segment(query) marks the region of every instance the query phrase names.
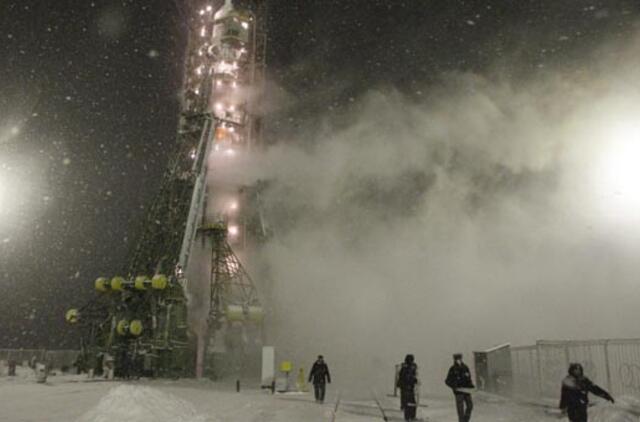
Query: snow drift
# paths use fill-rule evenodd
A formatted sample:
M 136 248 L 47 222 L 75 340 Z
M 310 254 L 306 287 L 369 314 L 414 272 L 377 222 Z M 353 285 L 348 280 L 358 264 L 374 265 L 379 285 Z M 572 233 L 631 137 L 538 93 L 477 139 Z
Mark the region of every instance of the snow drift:
M 128 385 L 121 385 L 111 389 L 99 402 L 95 407 L 79 418 L 76 422 L 203 422 L 207 420 L 204 416 L 198 415 L 192 404 L 174 396 L 154 388 Z

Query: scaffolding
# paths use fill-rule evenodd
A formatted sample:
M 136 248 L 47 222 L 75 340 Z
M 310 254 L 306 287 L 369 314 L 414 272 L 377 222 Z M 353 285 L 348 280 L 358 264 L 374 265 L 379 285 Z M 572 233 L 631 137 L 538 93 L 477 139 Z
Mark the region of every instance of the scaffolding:
M 224 157 L 232 157 L 252 150 L 261 144 L 262 123 L 261 112 L 266 54 L 266 1 L 217 1 L 176 3 L 189 31 L 180 119 L 175 143 L 158 192 L 148 210 L 121 276 L 96 279 L 95 284 L 98 296 L 79 309 L 70 309 L 65 317 L 69 323 L 81 327 L 82 355 L 89 366 L 98 367 L 107 360 L 125 377 L 131 373 L 170 376 L 192 374 L 193 364 L 203 359 L 207 348 L 196 347 L 195 337 L 187 325 L 188 270 L 198 236 L 210 239 L 212 259 L 210 286 L 212 297 L 208 321 L 210 331 L 214 332 L 227 325 L 245 321 L 262 322 L 262 312 L 255 285 L 231 248 L 228 237 L 237 233 L 255 233 L 261 230 L 250 227 L 256 219 L 242 217 L 257 214 L 255 210 L 247 209 L 225 215 L 223 225 L 207 222 L 207 200 L 220 194 L 216 186 L 209 186 L 209 160 Z M 243 202 L 249 208 L 255 206 L 258 189 L 241 186 L 224 186 L 226 191 L 252 193 L 252 197 Z

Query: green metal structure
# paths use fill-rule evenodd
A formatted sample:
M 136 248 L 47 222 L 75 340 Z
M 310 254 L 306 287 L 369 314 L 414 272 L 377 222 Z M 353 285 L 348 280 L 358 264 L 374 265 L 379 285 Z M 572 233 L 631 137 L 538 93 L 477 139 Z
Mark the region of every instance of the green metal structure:
M 187 320 L 187 303 L 181 286 L 161 274 L 150 278 L 141 275 L 130 281 L 117 276 L 111 279 L 100 278 L 95 281 L 95 287 L 99 295 L 96 299 L 78 310 L 73 309 L 68 311 L 66 317 L 70 324 L 79 324 L 83 329 L 82 348 L 78 367 L 96 375 L 107 375 L 111 369 L 115 377 L 125 378 L 145 376 L 176 377 L 187 375 L 193 370 L 193 364 L 189 365 L 193 351 L 188 333 Z
M 207 195 L 218 194 L 207 188 L 208 159 L 213 152 L 235 154 L 254 148 L 259 142 L 262 124 L 257 112 L 264 82 L 266 38 L 266 2 L 262 0 L 228 0 L 192 1 L 177 3 L 188 24 L 189 38 L 186 55 L 181 110 L 176 141 L 158 193 L 149 208 L 121 277 L 99 278 L 95 281 L 96 297 L 81 308 L 68 310 L 66 320 L 80 330 L 82 351 L 77 366 L 97 374 L 113 372 L 115 377 L 157 376 L 161 377 L 194 376 L 197 360 L 201 363 L 205 356 L 197 356 L 200 350 L 196 336 L 188 327 L 187 276 L 192 249 L 198 236 L 212 239 L 211 304 L 208 321 L 213 331 L 224 325 L 238 323 L 241 315 L 248 320 L 262 321 L 262 312 L 253 283 L 226 241 L 226 227 L 207 224 L 205 211 Z M 250 221 L 242 230 L 246 233 L 265 233 L 264 222 L 258 230 Z M 257 189 L 247 188 L 247 192 L 256 192 L 247 203 L 258 204 Z M 256 210 L 246 209 L 244 215 L 258 215 Z

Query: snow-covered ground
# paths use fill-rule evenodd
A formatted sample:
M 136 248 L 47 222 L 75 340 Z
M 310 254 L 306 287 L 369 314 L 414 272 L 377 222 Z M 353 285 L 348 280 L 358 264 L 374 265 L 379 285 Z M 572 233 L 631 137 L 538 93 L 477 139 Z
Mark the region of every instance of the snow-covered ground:
M 30 376 L 0 377 L 0 421 L 27 422 L 184 422 L 284 421 L 332 421 L 337 392 L 332 389 L 324 406 L 316 404 L 308 394 L 273 395 L 257 389 L 246 389 L 238 393 L 229 385 L 193 380 L 167 381 L 136 381 L 127 383 L 106 381 L 87 381 L 85 377 L 62 376 L 50 377 L 46 384 L 38 384 Z M 558 420 L 557 416 L 547 414 L 544 408 L 517 404 L 510 401 L 478 394 L 475 401 L 474 422 L 537 422 Z M 345 392 L 335 418 L 336 422 L 357 422 L 383 420 L 373 401 L 352 400 Z M 420 416 L 431 422 L 457 422 L 452 398 L 446 397 L 427 397 L 422 400 L 427 407 L 420 407 Z M 592 422 L 638 422 L 637 418 L 621 415 L 614 406 L 592 409 Z M 380 400 L 391 421 L 402 421 L 397 399 L 380 395 Z

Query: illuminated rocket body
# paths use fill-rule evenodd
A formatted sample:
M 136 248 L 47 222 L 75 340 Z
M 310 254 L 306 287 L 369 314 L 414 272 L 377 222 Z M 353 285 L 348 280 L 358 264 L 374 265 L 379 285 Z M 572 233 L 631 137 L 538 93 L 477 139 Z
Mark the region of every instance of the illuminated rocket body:
M 209 285 L 211 293 L 207 335 L 199 334 L 196 373 L 200 378 L 206 371 L 207 354 L 224 349 L 219 333 L 245 321 L 251 320 L 259 306 L 253 285 L 245 271 L 229 267 L 230 260 L 237 260 L 221 242 L 227 242 L 241 249 L 245 244 L 247 228 L 242 215 L 248 205 L 240 197 L 241 186 L 218 176 L 225 170 L 232 168 L 238 160 L 259 142 L 259 119 L 255 112 L 262 88 L 264 65 L 264 45 L 266 38 L 257 26 L 258 20 L 254 11 L 247 7 L 236 7 L 231 0 L 227 0 L 219 9 L 208 5 L 198 10 L 195 28 L 191 38 L 191 71 L 188 76 L 185 97 L 192 101 L 186 105 L 194 111 L 208 115 L 214 123 L 207 148 L 211 152 L 206 165 L 201 169 L 202 174 L 212 173 L 207 183 L 204 209 L 193 212 L 191 218 L 201 218 L 199 233 L 203 236 L 209 236 L 216 258 L 212 259 Z M 220 241 L 220 220 L 226 224 L 226 240 Z M 193 244 L 195 236 L 191 239 L 185 238 L 184 244 Z M 191 222 L 188 226 L 195 227 L 197 223 Z M 247 290 L 247 279 L 251 288 Z
M 251 13 L 237 11 L 230 0 L 226 0 L 225 4 L 218 10 L 214 12 L 213 8 L 207 7 L 199 11 L 199 35 L 201 42 L 197 52 L 200 64 L 195 68 L 194 92 L 201 97 L 202 106 L 219 121 L 215 134 L 215 151 L 227 151 L 238 148 L 249 147 L 252 141 L 250 123 L 251 118 L 248 114 L 249 101 L 252 93 L 259 89 L 256 85 L 255 54 L 255 47 L 252 25 L 254 19 Z
M 243 7 L 237 7 L 232 0 L 226 0 L 220 8 L 206 5 L 196 10 L 187 60 L 184 101 L 183 108 L 190 113 L 209 116 L 213 123 L 211 132 L 206 134 L 207 140 L 205 154 L 212 171 L 220 175 L 220 170 L 234 167 L 234 159 L 245 154 L 260 142 L 260 118 L 256 112 L 261 96 L 264 74 L 264 54 L 266 39 L 264 31 L 264 19 L 258 19 L 264 12 L 264 4 L 261 0 L 245 1 Z M 204 214 L 205 219 L 215 215 L 224 217 L 229 226 L 230 241 L 239 242 L 243 231 L 238 217 L 243 211 L 241 198 L 237 197 L 240 186 L 221 181 L 219 177 L 209 178 L 207 211 L 195 210 L 190 217 L 192 221 L 187 225 L 194 228 L 197 224 L 193 220 Z M 183 245 L 192 244 L 194 235 L 187 233 Z M 206 164 L 196 172 L 206 175 L 208 169 Z M 183 267 L 187 265 L 187 257 L 181 260 Z M 203 148 L 199 148 L 195 155 L 199 154 Z

